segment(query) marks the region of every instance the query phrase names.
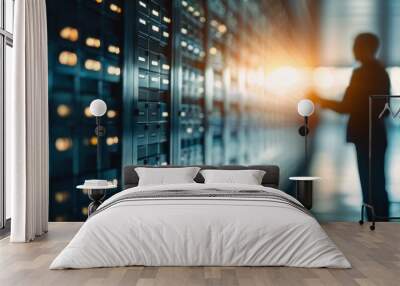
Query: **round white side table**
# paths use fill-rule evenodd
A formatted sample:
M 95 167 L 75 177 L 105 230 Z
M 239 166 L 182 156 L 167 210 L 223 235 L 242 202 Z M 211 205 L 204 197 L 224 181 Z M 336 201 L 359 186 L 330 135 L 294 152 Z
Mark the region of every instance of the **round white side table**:
M 91 201 L 91 202 L 88 207 L 88 216 L 89 216 L 96 211 L 103 201 L 104 198 L 107 190 L 117 188 L 117 186 L 112 184 L 107 185 L 109 186 L 97 186 L 79 185 L 75 188 L 82 190 L 87 190 L 87 192 L 88 196 Z

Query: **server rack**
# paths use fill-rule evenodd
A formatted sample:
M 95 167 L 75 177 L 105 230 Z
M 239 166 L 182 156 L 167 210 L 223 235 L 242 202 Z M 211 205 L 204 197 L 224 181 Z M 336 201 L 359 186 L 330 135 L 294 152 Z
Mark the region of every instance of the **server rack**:
M 75 186 L 81 183 L 85 179 L 96 177 L 96 151 L 97 139 L 94 134 L 95 122 L 89 111 L 89 103 L 96 98 L 101 98 L 108 103 L 108 111 L 102 119 L 107 131 L 101 151 L 103 160 L 100 172 L 103 178 L 112 179 L 120 177 L 121 154 L 121 122 L 120 118 L 122 101 L 121 92 L 121 56 L 122 4 L 120 0 L 89 1 L 47 1 L 48 17 L 49 51 L 49 94 L 50 146 L 50 220 L 80 220 L 86 218 L 88 197 L 75 190 Z
M 164 165 L 170 163 L 170 133 L 171 88 L 171 2 L 164 0 L 136 0 L 134 1 L 125 1 L 126 14 L 131 15 L 126 17 L 124 23 L 125 31 L 125 48 L 129 55 L 125 58 L 124 83 L 124 143 L 123 164 Z
M 204 138 L 205 130 L 205 92 L 206 42 L 205 38 L 206 32 L 206 26 L 205 3 L 201 0 L 185 0 L 176 2 L 175 10 L 177 14 L 175 18 L 175 29 L 174 34 L 176 41 L 176 45 L 173 51 L 175 60 L 174 65 L 177 70 L 177 76 L 175 80 L 179 88 L 174 98 L 176 109 L 174 115 L 177 117 L 175 122 L 177 129 L 175 133 L 177 145 L 174 154 L 174 163 L 183 165 L 194 164 L 203 164 L 205 161 Z
M 226 31 L 226 26 L 224 20 L 226 9 L 226 3 L 220 0 L 214 1 L 208 0 L 206 12 L 207 14 L 207 57 L 206 80 L 206 89 L 207 93 L 206 104 L 207 119 L 206 150 L 206 163 L 211 164 L 220 165 L 225 164 L 225 153 L 226 143 L 224 140 L 224 131 L 225 123 L 224 119 L 226 114 L 226 95 L 224 85 L 225 59 L 224 50 L 224 43 Z
M 243 144 L 245 137 L 241 135 L 245 129 L 240 125 L 244 118 L 244 103 L 243 96 L 246 91 L 240 85 L 240 66 L 243 61 L 243 57 L 240 52 L 243 45 L 242 38 L 243 37 L 241 29 L 243 23 L 244 17 L 240 12 L 243 8 L 243 3 L 240 1 L 226 1 L 225 21 L 223 25 L 226 25 L 223 53 L 225 57 L 225 68 L 223 80 L 223 84 L 226 97 L 224 109 L 225 117 L 224 137 L 225 147 L 225 164 L 238 164 L 245 163 L 245 158 L 244 153 L 247 149 Z

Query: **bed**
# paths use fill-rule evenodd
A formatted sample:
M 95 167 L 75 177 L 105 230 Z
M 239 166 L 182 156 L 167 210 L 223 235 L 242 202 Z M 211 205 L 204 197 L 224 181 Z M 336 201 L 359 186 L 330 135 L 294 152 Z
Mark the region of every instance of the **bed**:
M 226 166 L 217 168 L 240 170 L 251 169 L 264 170 L 265 174 L 262 178 L 262 185 L 228 184 L 205 184 L 204 179 L 200 173 L 194 179 L 196 183 L 143 186 L 138 186 L 139 178 L 135 170 L 136 166 L 126 166 L 124 170 L 124 190 L 106 200 L 84 224 L 72 240 L 50 265 L 50 269 L 112 267 L 137 265 L 152 266 L 273 266 L 351 268 L 350 263 L 327 235 L 316 220 L 297 200 L 278 189 L 279 181 L 279 168 L 275 166 Z M 198 166 L 202 169 L 218 169 L 214 166 Z

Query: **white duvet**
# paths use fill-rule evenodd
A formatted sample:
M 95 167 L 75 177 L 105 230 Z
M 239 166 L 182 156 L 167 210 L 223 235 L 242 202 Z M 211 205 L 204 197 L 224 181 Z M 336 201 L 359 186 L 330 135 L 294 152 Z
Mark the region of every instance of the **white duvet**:
M 72 240 L 51 264 L 50 269 L 106 267 L 135 265 L 158 266 L 278 266 L 351 268 L 350 264 L 313 217 L 290 205 L 260 199 L 232 198 L 157 198 L 135 201 L 125 201 L 112 205 L 105 210 L 104 206 L 131 192 L 174 190 L 202 190 L 212 188 L 220 190 L 260 190 L 284 196 L 294 201 L 292 197 L 278 190 L 261 186 L 229 184 L 182 184 L 174 185 L 137 187 L 126 190 L 115 195 L 102 204 L 103 210 L 86 221 Z

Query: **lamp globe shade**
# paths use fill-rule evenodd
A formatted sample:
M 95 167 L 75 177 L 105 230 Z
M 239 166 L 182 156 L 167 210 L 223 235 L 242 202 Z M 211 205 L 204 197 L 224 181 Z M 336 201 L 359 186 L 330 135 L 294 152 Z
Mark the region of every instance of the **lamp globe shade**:
M 300 100 L 297 107 L 298 113 L 300 115 L 304 117 L 307 117 L 313 114 L 314 110 L 314 105 L 312 101 L 308 99 L 302 99 L 304 100 Z
M 107 106 L 105 102 L 103 100 L 99 99 L 94 99 L 90 104 L 90 111 L 92 115 L 96 117 L 100 117 L 104 115 L 105 114 L 107 110 Z

